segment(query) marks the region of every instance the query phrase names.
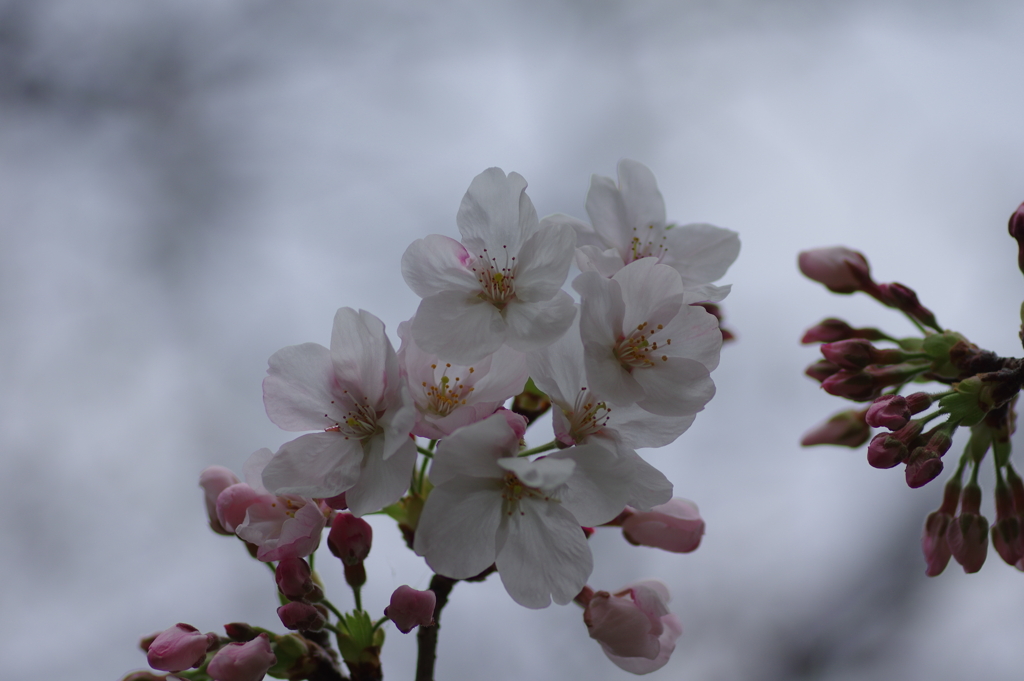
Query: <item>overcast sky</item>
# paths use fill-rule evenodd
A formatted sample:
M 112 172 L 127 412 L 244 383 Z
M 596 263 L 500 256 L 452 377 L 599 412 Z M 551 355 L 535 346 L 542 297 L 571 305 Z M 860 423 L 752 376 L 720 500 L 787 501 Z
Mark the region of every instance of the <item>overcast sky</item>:
M 637 159 L 655 171 L 672 221 L 714 223 L 740 232 L 744 250 L 727 276 L 726 324 L 739 338 L 723 350 L 715 399 L 676 444 L 644 454 L 700 506 L 709 527 L 700 550 L 684 557 L 626 545 L 617 530 L 602 530 L 591 540 L 597 565 L 590 584 L 610 590 L 649 576 L 666 581 L 685 632 L 669 665 L 649 678 L 723 681 L 1013 678 L 1024 663 L 1020 601 L 1024 578 L 992 552 L 981 574 L 966 576 L 953 564 L 940 578 L 926 579 L 918 542 L 923 517 L 940 503 L 940 482 L 912 492 L 900 472 L 871 470 L 861 450 L 798 447 L 802 432 L 844 406 L 801 374 L 816 352 L 797 343 L 804 329 L 828 315 L 909 335 L 910 324 L 864 297 L 836 297 L 800 277 L 794 263 L 799 249 L 842 243 L 867 253 L 878 280 L 910 284 L 944 325 L 1003 355 L 1020 355 L 1018 311 L 1024 288 L 1005 220 L 1024 198 L 1024 6 L 1016 2 L 653 0 L 385 1 L 357 2 L 0 0 L 0 403 L 1 676 L 15 680 L 110 679 L 146 665 L 137 638 L 184 620 L 207 632 L 241 620 L 277 629 L 273 583 L 237 542 L 209 532 L 196 481 L 201 468 L 217 462 L 239 471 L 250 452 L 292 439 L 264 416 L 260 386 L 269 356 L 285 345 L 328 341 L 337 307 L 367 308 L 394 330 L 419 304 L 400 276 L 399 262 L 406 245 L 431 232 L 456 236 L 455 211 L 473 176 L 491 165 L 523 174 L 538 212 L 581 216 L 591 173 L 613 176 L 619 158 Z M 438 678 L 626 678 L 588 637 L 577 606 L 523 610 L 492 580 L 455 586 L 440 638 Z M 431 573 L 402 543 L 393 523 L 376 517 L 366 606 L 380 611 L 398 584 L 426 588 Z M 415 641 L 390 628 L 383 654 L 386 678 L 411 678 Z M 336 604 L 351 608 L 336 565 L 325 551 L 320 569 Z

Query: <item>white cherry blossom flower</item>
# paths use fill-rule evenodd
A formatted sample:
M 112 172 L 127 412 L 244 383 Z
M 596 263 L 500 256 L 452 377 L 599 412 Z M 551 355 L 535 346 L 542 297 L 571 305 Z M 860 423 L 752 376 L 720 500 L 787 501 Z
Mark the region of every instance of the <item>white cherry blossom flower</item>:
M 625 158 L 618 165 L 618 185 L 610 178 L 593 174 L 585 206 L 593 226 L 560 213 L 544 219 L 541 224 L 572 226 L 577 234 L 577 264 L 581 271 L 596 271 L 609 278 L 627 264 L 642 258 L 652 257 L 679 272 L 688 291 L 687 302 L 716 302 L 724 299 L 730 290 L 730 286 L 717 286 L 710 283 L 722 277 L 738 255 L 741 246 L 736 232 L 707 224 L 670 225 L 666 223 L 665 203 L 653 174 L 645 165 Z
M 593 526 L 610 521 L 622 510 L 629 489 L 622 481 L 629 476 L 628 464 L 613 452 L 596 445 L 573 447 L 533 461 L 516 456 L 526 420 L 504 409 L 486 419 L 461 429 L 440 444 L 429 475 L 434 487 L 426 501 L 416 532 L 414 547 L 436 573 L 457 579 L 473 577 L 495 563 L 504 586 L 514 601 L 531 608 L 545 608 L 552 601 L 565 605 L 581 591 L 593 568 L 593 559 L 581 525 Z
M 556 439 L 564 446 L 593 443 L 615 450 L 635 467 L 628 505 L 644 510 L 671 500 L 673 485 L 662 473 L 642 459 L 633 449 L 644 447 L 661 447 L 674 441 L 694 422 L 695 414 L 660 416 L 644 410 L 634 404 L 621 406 L 613 405 L 609 397 L 589 386 L 584 365 L 584 347 L 579 331 L 579 322 L 575 322 L 559 341 L 529 356 L 528 361 L 531 376 L 539 389 L 546 393 L 553 403 L 552 418 Z
M 585 272 L 574 280 L 573 286 L 581 295 L 580 330 L 584 347 L 584 359 L 589 386 L 619 406 L 635 404 L 642 409 L 661 416 L 686 416 L 699 412 L 714 395 L 714 385 L 708 373 L 718 365 L 722 338 L 717 319 L 701 307 L 686 304 L 683 283 L 677 271 L 650 258 L 631 262 L 608 279 L 595 272 Z
M 508 399 L 520 393 L 528 378 L 525 355 L 506 346 L 470 365 L 460 365 L 442 361 L 437 355 L 423 351 L 412 338 L 410 322 L 404 322 L 397 327 L 402 344 L 398 352 L 398 358 L 417 409 L 417 419 L 413 435 L 431 439 L 443 439 L 459 428 L 481 420 L 489 416 Z
M 282 429 L 294 431 L 318 430 L 284 444 L 263 471 L 263 484 L 274 494 L 295 494 L 307 497 L 330 498 L 345 492 L 348 506 L 356 516 L 375 511 L 399 499 L 407 489 L 416 458 L 416 445 L 410 436 L 415 420 L 415 407 L 400 373 L 397 357 L 380 320 L 368 312 L 344 307 L 336 312 L 330 350 L 313 342 L 285 348 L 270 357 L 268 375 L 264 381 L 264 401 L 269 418 Z
M 402 257 L 402 275 L 415 293 L 423 298 L 411 327 L 418 346 L 449 361 L 465 364 L 479 361 L 505 344 L 518 351 L 529 352 L 556 340 L 564 333 L 575 313 L 571 297 L 561 289 L 572 261 L 575 242 L 573 231 L 568 225 L 540 226 L 533 204 L 525 193 L 526 181 L 516 173 L 505 174 L 500 168 L 491 168 L 475 177 L 462 201 L 456 219 L 463 243 L 441 235 L 430 235 L 411 244 Z

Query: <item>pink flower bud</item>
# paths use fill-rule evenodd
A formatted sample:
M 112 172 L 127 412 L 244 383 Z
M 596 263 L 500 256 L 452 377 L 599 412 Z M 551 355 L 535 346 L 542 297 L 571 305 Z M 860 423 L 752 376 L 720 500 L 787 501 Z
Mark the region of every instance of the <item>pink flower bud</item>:
M 884 387 L 880 385 L 867 373 L 863 371 L 843 369 L 823 380 L 821 387 L 827 392 L 832 395 L 859 402 L 869 401 L 876 398 Z
M 234 533 L 223 527 L 218 518 L 216 504 L 219 494 L 225 489 L 239 482 L 239 480 L 232 471 L 222 466 L 210 466 L 200 473 L 199 484 L 203 491 L 211 529 L 220 534 L 230 535 Z
M 277 608 L 277 613 L 283 625 L 290 630 L 315 631 L 322 629 L 327 620 L 325 612 L 321 610 L 324 606 L 317 606 L 299 601 L 292 601 Z
M 952 516 L 939 510 L 933 512 L 927 517 L 921 541 L 922 549 L 926 562 L 926 575 L 931 577 L 936 576 L 943 572 L 951 557 L 950 549 L 946 538 L 946 534 L 949 524 L 952 520 Z
M 280 560 L 275 571 L 275 579 L 280 592 L 287 598 L 292 601 L 302 600 L 315 586 L 311 577 L 311 571 L 307 562 L 301 558 L 289 556 Z
M 435 624 L 434 613 L 437 598 L 432 590 L 420 591 L 404 585 L 393 591 L 389 606 L 384 610 L 384 615 L 392 620 L 400 631 L 406 634 L 418 626 L 431 626 Z
M 996 502 L 996 521 L 991 528 L 992 542 L 1000 556 L 1007 564 L 1014 565 L 1024 557 L 1021 544 L 1021 530 L 1020 521 L 1017 515 L 1013 498 L 1009 485 L 999 476 L 997 478 L 995 494 Z
M 900 395 L 892 394 L 878 397 L 868 409 L 865 417 L 867 424 L 872 427 L 883 427 L 893 430 L 897 430 L 905 426 L 909 421 L 912 415 L 908 407 L 906 398 Z
M 870 429 L 866 423 L 864 410 L 848 410 L 836 414 L 804 435 L 801 441 L 801 446 L 828 445 L 845 446 L 855 448 L 864 444 L 870 436 Z
M 918 447 L 913 450 L 908 458 L 905 473 L 908 486 L 915 489 L 923 486 L 937 477 L 943 471 L 943 464 L 938 454 L 933 450 L 926 447 Z
M 595 593 L 584 610 L 584 620 L 590 636 L 599 642 L 606 655 L 619 667 L 634 674 L 645 674 L 661 668 L 666 664 L 682 631 L 681 623 L 667 610 L 668 591 L 661 582 L 645 581 L 631 586 L 613 595 L 605 591 Z
M 878 351 L 869 341 L 862 339 L 849 339 L 823 344 L 820 348 L 821 353 L 829 361 L 843 369 L 858 370 L 877 362 L 876 358 Z
M 818 342 L 827 343 L 857 338 L 869 340 L 882 340 L 887 339 L 886 335 L 877 329 L 871 328 L 854 328 L 844 321 L 836 318 L 828 318 L 807 330 L 802 338 L 800 343 L 807 344 Z
M 819 248 L 802 252 L 798 255 L 798 264 L 802 273 L 809 278 L 823 284 L 832 292 L 848 294 L 873 287 L 868 263 L 865 257 L 860 253 L 844 247 Z
M 324 503 L 330 508 L 336 510 L 347 510 L 348 508 L 346 492 L 343 492 L 336 496 L 324 499 Z
M 214 681 L 260 681 L 277 660 L 271 648 L 267 634 L 263 633 L 246 643 L 230 643 L 217 652 L 207 667 L 207 672 Z
M 179 672 L 194 667 L 198 667 L 204 661 L 209 647 L 216 644 L 217 638 L 216 634 L 204 634 L 194 627 L 184 623 L 180 623 L 158 634 L 150 644 L 147 651 L 147 660 L 151 667 L 160 671 Z
M 960 514 L 951 521 L 947 530 L 947 539 L 952 555 L 963 568 L 966 573 L 973 573 L 980 570 L 987 556 L 989 527 L 986 519 L 978 513 L 981 499 L 981 491 L 979 486 L 972 482 L 965 486 L 962 493 Z
M 658 548 L 671 552 L 682 553 L 693 552 L 699 545 L 705 528 L 705 524 L 696 505 L 692 502 L 681 498 L 673 498 L 667 503 L 657 506 L 646 512 L 637 512 L 626 519 L 622 525 L 624 536 L 630 543 Z
M 890 433 L 879 433 L 872 439 L 867 452 L 867 458 L 870 465 L 876 468 L 885 469 L 893 467 L 907 458 L 910 448 L 920 434 L 923 426 L 919 420 L 913 420 L 897 431 Z
M 1022 203 L 1012 215 L 1009 220 L 1008 227 L 1009 234 L 1018 242 L 1018 262 L 1019 268 L 1024 274 L 1024 203 Z
M 827 360 L 822 359 L 813 364 L 809 365 L 805 371 L 805 374 L 820 383 L 836 373 L 840 370 L 838 366 Z
M 224 528 L 232 532 L 245 521 L 246 513 L 249 507 L 261 499 L 260 493 L 245 483 L 238 483 L 224 489 L 217 497 L 216 506 L 217 517 Z M 261 495 L 265 499 L 271 499 L 266 495 Z
M 355 565 L 364 561 L 370 550 L 372 542 L 372 527 L 365 521 L 349 513 L 338 513 L 334 518 L 328 538 L 328 546 L 333 555 L 339 558 L 346 565 Z
M 935 329 L 940 329 L 934 314 L 919 302 L 916 292 L 901 283 L 878 284 L 878 294 L 874 296 L 882 303 L 900 310 L 923 324 Z

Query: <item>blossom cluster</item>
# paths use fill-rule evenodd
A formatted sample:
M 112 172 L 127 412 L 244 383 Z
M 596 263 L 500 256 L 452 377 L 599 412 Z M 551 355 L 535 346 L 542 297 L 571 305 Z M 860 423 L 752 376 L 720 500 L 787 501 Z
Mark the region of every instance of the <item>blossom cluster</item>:
M 726 297 L 730 287 L 716 284 L 739 253 L 736 233 L 706 224 L 674 225 L 666 221 L 664 202 L 649 168 L 626 159 L 618 166 L 618 181 L 594 175 L 585 203 L 590 222 L 558 214 L 539 220 L 522 176 L 491 167 L 473 179 L 455 217 L 461 239 L 432 234 L 410 244 L 401 259 L 402 276 L 421 301 L 414 317 L 397 327 L 397 351 L 379 317 L 345 306 L 335 314 L 329 348 L 312 342 L 283 348 L 272 356 L 262 390 L 267 414 L 282 429 L 302 434 L 273 451 L 261 448 L 246 462 L 243 482 L 226 469 L 212 466 L 201 475 L 212 529 L 244 540 L 260 561 L 275 563 L 283 624 L 302 635 L 304 650 L 283 665 L 279 649 L 295 642 L 260 630 L 245 630 L 237 643 L 274 651 L 257 676 L 218 674 L 216 662 L 230 650 L 216 635 L 173 634 L 173 641 L 190 640 L 171 664 L 149 652 L 153 667 L 177 673 L 194 666 L 217 681 L 260 677 L 269 670 L 298 678 L 309 669 L 327 679 L 324 630 L 333 631 L 353 679 L 378 676 L 383 621 L 392 620 L 401 632 L 433 623 L 448 595 L 401 586 L 380 621 L 372 624 L 359 598 L 372 534 L 361 516 L 383 512 L 396 519 L 408 543 L 444 583 L 482 578 L 495 570 L 512 600 L 531 609 L 575 601 L 584 607 L 587 630 L 614 663 L 630 672 L 647 673 L 666 664 L 682 628 L 667 609 L 668 591 L 658 582 L 642 582 L 613 593 L 588 587 L 594 560 L 586 538 L 600 525 L 621 526 L 628 541 L 680 552 L 695 550 L 704 525 L 693 503 L 673 498 L 673 484 L 636 451 L 675 442 L 716 393 L 711 373 L 718 366 L 723 337 L 714 305 Z M 329 549 L 341 559 L 356 601 L 356 612 L 343 615 L 326 600 L 307 561 L 330 524 Z M 550 407 L 553 439 L 531 450 L 525 446 L 525 430 Z M 581 271 L 570 283 L 577 299 L 564 289 L 573 264 Z
M 867 462 L 880 470 L 903 465 L 907 484 L 912 488 L 922 487 L 943 474 L 945 454 L 952 448 L 954 433 L 962 427 L 971 431 L 965 449 L 945 487 L 940 508 L 927 516 L 921 542 L 928 576 L 939 575 L 953 557 L 968 574 L 980 570 L 988 554 L 989 538 L 1003 561 L 1024 571 L 1024 484 L 1010 461 L 1010 438 L 1016 427 L 1015 403 L 1024 383 L 1024 359 L 1006 358 L 982 349 L 957 332 L 943 329 L 911 288 L 898 283 L 878 284 L 872 279 L 867 259 L 860 253 L 840 246 L 803 252 L 798 259 L 801 272 L 836 293 L 865 292 L 883 304 L 903 312 L 920 330 L 922 335 L 898 339 L 876 328 L 856 328 L 837 318 L 828 318 L 805 332 L 803 343 L 819 343 L 823 357 L 805 371 L 827 392 L 868 406 L 841 412 L 803 436 L 804 446 L 828 444 L 859 447 L 868 441 Z M 981 513 L 982 491 L 978 481 L 979 470 L 989 450 L 995 473 L 995 523 L 990 525 Z M 1009 230 L 1024 254 L 1024 204 L 1010 218 Z M 909 390 L 913 383 L 937 383 L 941 387 L 933 391 Z M 871 428 L 884 429 L 872 436 Z

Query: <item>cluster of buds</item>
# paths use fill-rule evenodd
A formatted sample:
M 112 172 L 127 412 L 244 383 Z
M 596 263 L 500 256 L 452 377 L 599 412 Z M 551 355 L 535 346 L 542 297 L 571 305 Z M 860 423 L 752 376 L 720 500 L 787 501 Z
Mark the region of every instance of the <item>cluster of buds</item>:
M 885 470 L 903 463 L 906 481 L 911 488 L 920 488 L 940 476 L 944 469 L 943 458 L 952 447 L 954 433 L 961 427 L 971 430 L 970 439 L 946 487 L 940 508 L 928 516 L 921 541 L 929 577 L 941 573 L 952 556 L 968 573 L 979 571 L 986 558 L 990 533 L 989 523 L 981 513 L 982 490 L 978 483 L 978 470 L 990 450 L 997 480 L 995 491 L 996 522 L 991 528 L 992 543 L 1005 561 L 1024 570 L 1024 531 L 1024 487 L 1010 463 L 1010 437 L 1015 427 L 1014 403 L 1024 384 L 1024 359 L 1004 358 L 976 346 L 960 334 L 940 328 L 934 314 L 922 305 L 913 289 L 901 284 L 880 284 L 873 281 L 867 259 L 861 253 L 840 247 L 809 250 L 799 255 L 800 271 L 835 293 L 849 294 L 860 291 L 905 314 L 920 331 L 920 336 L 897 338 L 876 328 L 856 328 L 840 319 L 828 318 L 805 332 L 802 343 L 818 343 L 823 357 L 804 372 L 829 393 L 867 406 L 840 412 L 804 435 L 803 446 L 829 444 L 857 448 L 869 441 L 866 458 L 871 466 Z M 1010 234 L 1016 238 L 1024 255 L 1024 204 L 1010 220 Z M 912 383 L 939 383 L 934 391 L 906 390 Z M 872 428 L 884 429 L 872 437 Z M 962 482 L 969 467 L 969 481 Z

